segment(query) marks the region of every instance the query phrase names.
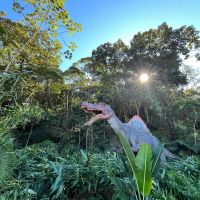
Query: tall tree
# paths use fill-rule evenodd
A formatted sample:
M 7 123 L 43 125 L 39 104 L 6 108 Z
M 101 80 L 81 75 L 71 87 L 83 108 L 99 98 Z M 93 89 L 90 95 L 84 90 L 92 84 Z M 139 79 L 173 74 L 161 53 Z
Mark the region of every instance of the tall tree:
M 62 76 L 59 67 L 61 61 L 61 57 L 60 53 L 62 45 L 56 40 L 51 40 L 49 34 L 45 31 L 40 31 L 26 46 L 21 53 L 17 55 L 19 48 L 25 44 L 27 40 L 29 40 L 30 35 L 34 34 L 35 30 L 20 23 L 14 22 L 8 19 L 2 18 L 0 20 L 0 41 L 1 45 L 0 52 L 0 70 L 3 71 L 7 65 L 8 61 L 12 59 L 12 56 L 15 56 L 15 62 L 10 66 L 12 70 L 8 73 L 3 73 L 1 76 L 1 89 L 3 89 L 6 96 L 14 97 L 13 92 L 18 90 L 18 97 L 25 96 L 19 101 L 22 101 L 30 95 L 34 95 L 36 88 L 39 89 L 39 84 L 43 82 L 47 84 L 51 81 L 56 81 L 62 79 Z
M 192 26 L 183 26 L 177 29 L 170 28 L 165 22 L 157 28 L 141 33 L 136 34 L 130 42 L 130 47 L 125 45 L 120 39 L 115 43 L 106 43 L 101 45 L 94 50 L 91 57 L 80 61 L 82 63 L 81 67 L 91 74 L 92 79 L 99 83 L 100 87 L 96 91 L 96 95 L 97 99 L 111 104 L 117 112 L 126 119 L 129 113 L 153 112 L 159 115 L 166 109 L 166 105 L 168 100 L 167 96 L 170 92 L 169 88 L 175 88 L 180 84 L 187 84 L 187 79 L 186 74 L 184 74 L 179 70 L 182 63 L 181 54 L 187 59 L 191 49 L 199 48 L 199 38 L 198 31 Z M 139 80 L 140 73 L 147 73 L 149 77 L 147 84 L 141 84 Z
M 185 59 L 188 57 L 191 49 L 198 49 L 200 46 L 199 32 L 192 26 L 183 26 L 177 29 L 170 28 L 166 23 L 162 23 L 157 29 L 151 29 L 142 33 L 139 33 L 134 36 L 130 43 L 131 44 L 130 51 L 130 55 L 132 62 L 139 61 L 137 60 L 142 60 L 146 62 L 152 63 L 152 69 L 146 69 L 156 74 L 157 77 L 161 82 L 169 84 L 186 84 L 187 80 L 186 76 L 180 72 L 180 68 L 182 60 L 180 55 L 183 55 Z
M 20 2 L 16 1 L 13 1 L 13 8 L 15 11 L 23 16 L 23 18 L 21 22 L 32 30 L 32 34 L 28 34 L 26 39 L 23 44 L 24 45 L 19 46 L 16 52 L 13 48 L 13 52 L 10 54 L 11 59 L 7 61 L 7 64 L 5 70 L 6 71 L 10 70 L 12 64 L 15 63 L 16 58 L 20 55 L 41 31 L 46 32 L 50 35 L 52 40 L 54 40 L 58 37 L 60 28 L 66 32 L 70 32 L 68 33 L 71 34 L 76 31 L 81 31 L 82 27 L 71 19 L 69 13 L 64 6 L 66 0 L 55 0 L 51 1 L 47 0 L 25 0 Z M 76 47 L 75 43 L 70 42 L 68 51 L 72 50 Z M 5 12 L 0 12 L 1 16 L 5 16 Z

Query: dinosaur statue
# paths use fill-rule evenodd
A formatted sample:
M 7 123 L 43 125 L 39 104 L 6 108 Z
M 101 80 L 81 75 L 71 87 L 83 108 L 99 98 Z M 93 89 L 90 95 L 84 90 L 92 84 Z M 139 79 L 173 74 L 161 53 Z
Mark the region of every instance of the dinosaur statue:
M 104 103 L 96 103 L 94 104 L 90 103 L 84 102 L 81 104 L 81 108 L 85 110 L 86 112 L 90 112 L 96 114 L 89 121 L 85 123 L 85 125 L 90 126 L 91 125 L 98 120 L 107 120 L 110 125 L 114 131 L 116 133 L 120 131 L 120 132 L 124 133 L 128 140 L 134 152 L 138 152 L 139 149 L 142 144 L 147 143 L 151 145 L 153 150 L 155 149 L 160 142 L 156 137 L 152 135 L 146 125 L 140 117 L 136 115 L 127 123 L 122 123 L 115 114 L 113 110 L 112 110 L 110 106 Z M 161 159 L 165 164 L 166 162 L 166 157 L 177 158 L 175 159 L 179 158 L 173 154 L 165 148 L 164 147 L 161 155 Z

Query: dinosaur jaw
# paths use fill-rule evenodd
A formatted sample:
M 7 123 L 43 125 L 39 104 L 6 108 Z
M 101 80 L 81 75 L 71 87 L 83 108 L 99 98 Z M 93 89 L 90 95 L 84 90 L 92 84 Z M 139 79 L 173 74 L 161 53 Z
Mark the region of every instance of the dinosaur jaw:
M 105 120 L 109 119 L 112 115 L 105 111 L 107 110 L 100 108 L 95 108 L 95 105 L 93 104 L 87 105 L 86 103 L 82 103 L 81 108 L 81 109 L 85 110 L 85 112 L 89 113 L 93 113 L 94 115 L 89 121 L 84 124 L 88 126 L 89 126 L 93 124 L 95 122 L 99 120 Z

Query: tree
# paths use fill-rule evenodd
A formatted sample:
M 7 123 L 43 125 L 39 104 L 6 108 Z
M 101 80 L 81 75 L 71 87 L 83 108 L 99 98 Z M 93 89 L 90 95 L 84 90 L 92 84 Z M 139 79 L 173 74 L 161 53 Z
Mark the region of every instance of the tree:
M 12 65 L 12 72 L 22 72 L 26 70 L 36 71 L 38 70 L 42 74 L 40 68 L 47 67 L 47 70 L 51 68 L 52 69 L 58 69 L 61 61 L 60 53 L 62 46 L 58 40 L 52 40 L 47 32 L 41 31 L 27 44 L 25 49 L 23 49 L 19 55 L 15 54 L 19 49 L 23 47 L 30 36 L 34 34 L 35 30 L 21 24 L 22 23 L 13 22 L 8 19 L 0 18 L 0 38 L 1 46 L 0 53 L 1 57 L 0 58 L 0 62 L 1 70 L 3 70 L 6 65 L 8 60 L 12 59 L 12 56 L 15 56 L 15 61 Z
M 9 19 L 5 18 L 5 13 L 1 12 L 0 25 L 0 94 L 0 106 L 1 110 L 0 117 L 4 117 L 8 111 L 11 112 L 19 108 L 19 110 L 23 110 L 24 105 L 27 105 L 28 109 L 34 108 L 36 106 L 44 108 L 45 112 L 45 115 L 51 112 L 57 112 L 63 109 L 63 101 L 60 96 L 63 91 L 67 87 L 64 83 L 64 78 L 59 68 L 61 61 L 61 50 L 62 46 L 57 37 L 59 34 L 59 26 L 65 27 L 66 31 L 71 33 L 75 31 L 80 31 L 81 26 L 70 19 L 68 11 L 64 7 L 64 1 L 47 1 L 43 0 L 39 1 L 29 0 L 31 1 L 23 1 L 27 3 L 24 7 L 14 1 L 13 5 L 15 10 L 23 15 L 24 19 L 19 22 L 14 22 Z M 31 126 L 31 130 L 27 131 L 31 133 L 34 125 L 36 124 L 25 120 L 22 129 Z M 27 109 L 25 113 L 25 119 L 29 114 L 32 115 Z M 68 49 L 73 50 L 73 42 L 72 46 Z M 10 128 L 6 131 L 10 134 Z M 14 128 L 19 128 L 22 126 L 20 125 Z M 24 138 L 26 138 L 26 134 L 24 134 Z
M 64 6 L 65 0 L 55 0 L 51 1 L 47 0 L 24 0 L 21 4 L 15 1 L 13 4 L 13 8 L 17 13 L 22 14 L 23 18 L 22 22 L 28 27 L 32 30 L 32 34 L 27 34 L 26 37 L 27 37 L 23 45 L 19 46 L 17 51 L 13 50 L 10 56 L 12 58 L 8 61 L 6 66 L 5 71 L 8 71 L 13 63 L 15 63 L 16 58 L 20 55 L 41 31 L 46 32 L 50 36 L 53 41 L 58 37 L 59 33 L 59 28 L 61 27 L 71 34 L 76 31 L 81 31 L 82 28 L 80 24 L 75 23 L 70 17 L 68 12 Z M 69 50 L 72 50 L 76 47 L 75 43 L 71 42 L 70 41 Z M 0 12 L 1 16 L 5 16 L 5 12 Z M 54 41 L 57 43 L 59 41 Z
M 146 62 L 152 63 L 153 69 L 146 69 L 156 73 L 157 78 L 163 83 L 179 85 L 178 84 L 187 84 L 187 76 L 181 73 L 180 68 L 182 60 L 180 55 L 183 55 L 185 59 L 188 57 L 191 49 L 198 49 L 200 46 L 199 32 L 192 26 L 183 26 L 177 29 L 170 28 L 166 23 L 162 23 L 157 29 L 151 29 L 142 33 L 135 34 L 131 41 L 130 54 L 132 62 L 139 61 L 137 60 L 142 60 Z
M 157 28 L 136 34 L 130 42 L 130 47 L 126 46 L 120 39 L 115 43 L 106 43 L 99 46 L 92 52 L 92 56 L 79 61 L 78 67 L 87 73 L 93 81 L 97 82 L 99 86 L 94 92 L 98 101 L 103 101 L 110 104 L 116 111 L 118 115 L 122 117 L 126 121 L 134 113 L 140 114 L 148 121 L 153 121 L 151 115 L 155 121 L 155 118 L 159 119 L 156 126 L 159 127 L 160 122 L 164 120 L 168 109 L 170 109 L 170 96 L 173 90 L 174 92 L 180 84 L 185 85 L 187 82 L 186 74 L 181 72 L 180 68 L 182 61 L 180 54 L 187 58 L 191 49 L 198 48 L 200 39 L 199 41 L 198 31 L 192 26 L 183 26 L 177 29 L 170 28 L 165 22 Z M 142 72 L 148 73 L 149 81 L 145 84 L 140 84 L 139 77 Z
M 185 65 L 181 66 L 181 71 L 185 74 L 187 74 L 188 83 L 187 87 L 188 89 L 191 88 L 195 88 L 195 90 L 198 90 L 199 85 L 200 81 L 200 69 L 193 66 L 192 66 Z
M 63 36 L 58 32 L 62 30 L 71 34 L 76 31 L 81 31 L 81 25 L 73 21 L 64 6 L 66 0 L 57 0 L 53 1 L 45 0 L 26 0 L 18 2 L 13 0 L 13 8 L 18 14 L 22 16 L 22 20 L 19 22 L 13 22 L 9 19 L 5 18 L 7 14 L 1 10 L 0 15 L 0 71 L 9 73 L 3 73 L 1 78 L 2 93 L 4 97 L 7 96 L 13 97 L 13 91 L 23 91 L 23 97 L 20 101 L 22 102 L 29 97 L 34 95 L 36 90 L 43 90 L 50 82 L 60 80 L 63 78 L 59 67 L 61 60 L 61 50 L 62 46 L 58 39 L 58 36 Z M 76 46 L 72 41 L 68 46 L 68 51 L 72 51 Z M 21 96 L 19 93 L 17 96 Z
M 170 109 L 167 110 L 166 116 L 169 127 L 170 139 L 176 140 L 178 139 L 184 142 L 185 143 L 190 144 L 193 149 L 193 147 L 195 148 L 198 143 L 199 137 L 200 121 L 200 117 L 199 113 L 200 107 L 199 95 L 198 92 L 192 89 L 185 89 L 187 90 L 182 90 L 175 92 L 171 95 Z
M 20 54 L 16 54 L 13 52 L 18 52 L 18 49 L 23 46 L 32 34 L 34 34 L 35 30 L 20 23 L 14 22 L 8 19 L 0 18 L 0 41 L 1 45 L 0 52 L 0 68 L 2 72 L 7 65 L 7 61 L 12 59 L 12 56 L 15 56 L 15 62 L 10 66 L 12 70 L 11 72 L 3 73 L 1 76 L 1 85 L 2 93 L 7 94 L 3 97 L 9 98 L 13 98 L 15 90 L 18 94 L 18 99 L 21 98 L 20 102 L 26 101 L 27 98 L 33 95 L 36 91 L 41 89 L 41 86 L 38 85 L 43 82 L 43 85 L 48 85 L 52 81 L 62 80 L 62 75 L 59 66 L 61 61 L 61 57 L 60 53 L 62 45 L 56 40 L 52 40 L 47 32 L 41 31 L 27 44 L 25 49 L 22 50 Z M 22 90 L 23 94 L 20 92 Z

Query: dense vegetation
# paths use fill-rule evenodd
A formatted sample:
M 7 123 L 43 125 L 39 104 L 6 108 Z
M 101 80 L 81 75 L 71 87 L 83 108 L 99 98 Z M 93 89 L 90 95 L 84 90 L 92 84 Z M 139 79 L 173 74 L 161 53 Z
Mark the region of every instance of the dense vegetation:
M 58 153 L 56 144 L 48 141 L 43 143 L 32 145 L 16 151 L 16 155 L 18 159 L 16 173 L 18 176 L 13 180 L 4 185 L 1 190 L 5 194 L 1 195 L 1 199 L 12 199 L 16 198 L 21 199 L 113 199 L 134 199 L 135 184 L 128 167 L 125 162 L 125 158 L 121 158 L 119 154 L 107 152 L 101 153 L 88 152 L 88 153 L 81 152 L 72 147 L 62 152 L 62 154 Z M 200 195 L 198 190 L 200 185 L 199 179 L 200 175 L 200 165 L 199 160 L 195 157 L 189 157 L 184 160 L 176 162 L 171 162 L 169 167 L 166 169 L 160 169 L 154 180 L 151 194 L 154 199 L 188 199 L 195 200 L 200 198 Z
M 200 60 L 198 52 L 200 45 L 199 32 L 192 26 L 183 26 L 177 29 L 170 28 L 165 22 L 156 28 L 134 35 L 128 47 L 121 39 L 114 43 L 106 43 L 99 46 L 92 53 L 91 57 L 83 58 L 64 72 L 59 69 L 62 54 L 61 52 L 62 46 L 58 39 L 60 26 L 64 27 L 70 33 L 81 30 L 81 25 L 73 21 L 64 7 L 64 1 L 32 0 L 24 0 L 25 5 L 14 2 L 13 6 L 15 11 L 24 16 L 23 21 L 15 22 L 7 18 L 4 12 L 0 11 L 0 199 L 116 199 L 136 199 L 138 195 L 135 178 L 131 172 L 130 166 L 124 153 L 119 151 L 121 147 L 119 140 L 105 121 L 98 122 L 91 127 L 84 127 L 89 115 L 80 110 L 80 105 L 83 101 L 108 103 L 123 122 L 127 122 L 134 114 L 140 115 L 150 129 L 164 144 L 170 150 L 181 157 L 181 160 L 169 161 L 168 166 L 159 166 L 153 178 L 153 187 L 148 199 L 162 199 L 195 200 L 200 199 L 200 132 L 200 109 L 199 86 L 188 87 L 197 81 L 195 73 L 190 66 L 183 66 L 183 61 L 189 57 L 191 51 L 196 51 L 196 58 Z M 138 79 L 139 75 L 144 72 L 150 74 L 148 84 L 141 84 Z M 69 60 L 76 45 L 71 41 L 64 54 Z M 34 8 L 32 13 L 26 13 L 30 6 Z

